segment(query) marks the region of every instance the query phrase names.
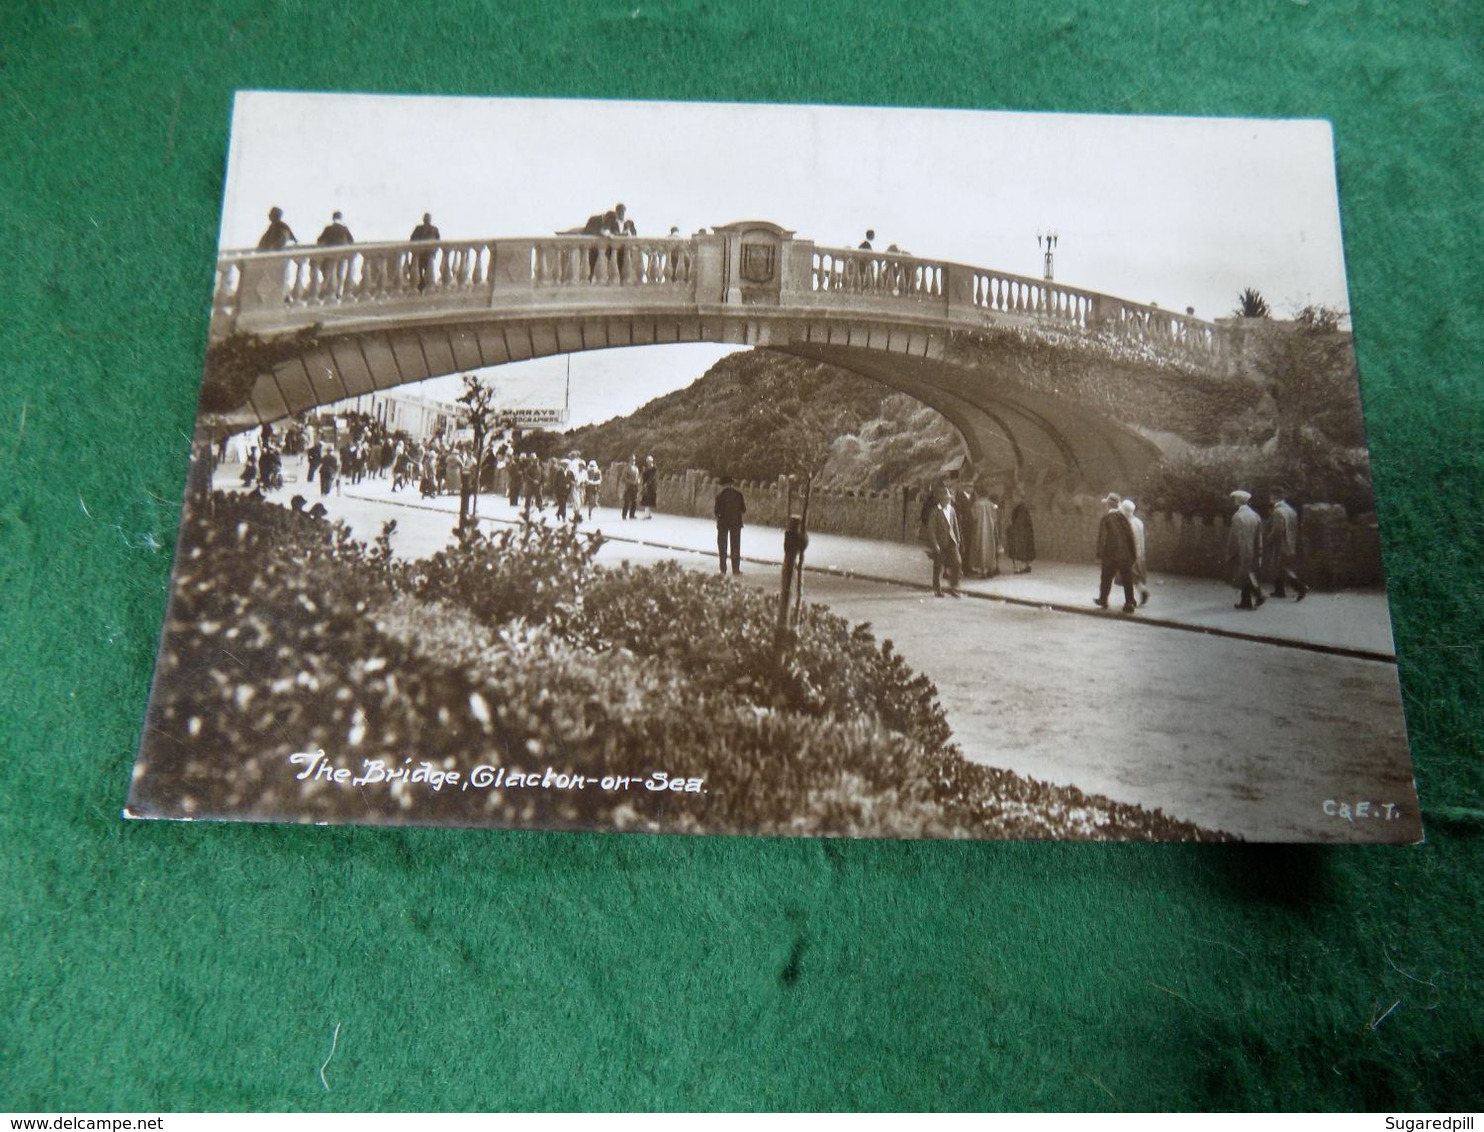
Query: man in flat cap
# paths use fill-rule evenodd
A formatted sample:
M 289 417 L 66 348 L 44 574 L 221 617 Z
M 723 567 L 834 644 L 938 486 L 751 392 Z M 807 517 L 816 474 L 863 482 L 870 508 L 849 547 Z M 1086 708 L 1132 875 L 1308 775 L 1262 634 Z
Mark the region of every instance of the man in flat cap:
M 1250 505 L 1251 494 L 1244 490 L 1235 490 L 1229 494 L 1236 508 L 1231 520 L 1228 547 L 1228 559 L 1233 567 L 1233 584 L 1240 589 L 1240 599 L 1235 608 L 1245 610 L 1253 610 L 1261 606 L 1266 599 L 1256 575 L 1261 559 L 1262 537 L 1262 521 Z
M 1116 578 L 1122 588 L 1125 598 L 1123 613 L 1133 613 L 1136 609 L 1132 572 L 1138 556 L 1134 532 L 1126 514 L 1120 509 L 1121 497 L 1115 493 L 1110 493 L 1101 500 L 1106 510 L 1099 523 L 1096 552 L 1101 564 L 1099 592 L 1094 604 L 1101 608 L 1107 609 L 1112 585 Z

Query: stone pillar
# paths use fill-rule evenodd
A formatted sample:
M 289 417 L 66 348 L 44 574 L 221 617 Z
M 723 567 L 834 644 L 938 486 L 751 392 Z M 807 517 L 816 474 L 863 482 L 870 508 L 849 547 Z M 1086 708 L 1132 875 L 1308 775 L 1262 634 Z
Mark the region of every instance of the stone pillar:
M 974 280 L 975 270 L 971 267 L 954 263 L 948 263 L 943 266 L 944 315 L 962 317 L 972 314 L 975 310 L 974 297 Z

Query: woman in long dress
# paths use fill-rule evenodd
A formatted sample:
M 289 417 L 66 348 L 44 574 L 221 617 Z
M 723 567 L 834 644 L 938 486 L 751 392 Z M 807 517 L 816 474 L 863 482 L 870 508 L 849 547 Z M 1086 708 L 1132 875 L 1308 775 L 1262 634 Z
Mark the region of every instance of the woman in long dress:
M 463 456 L 456 448 L 449 453 L 446 464 L 445 479 L 446 490 L 451 494 L 457 496 L 462 493 L 462 481 L 465 470 Z
M 973 507 L 975 495 L 973 486 L 960 484 L 953 493 L 952 504 L 960 525 L 962 569 L 965 575 L 974 576 L 981 574 L 983 559 L 977 537 L 977 517 Z
M 981 487 L 973 501 L 974 529 L 974 544 L 970 552 L 979 575 L 986 578 L 997 576 L 1000 571 L 998 563 L 999 523 L 998 508 L 985 487 Z
M 1010 499 L 1010 518 L 1005 538 L 1006 554 L 1012 560 L 1013 573 L 1018 574 L 1029 573 L 1036 555 L 1033 523 L 1022 489 L 1017 488 Z

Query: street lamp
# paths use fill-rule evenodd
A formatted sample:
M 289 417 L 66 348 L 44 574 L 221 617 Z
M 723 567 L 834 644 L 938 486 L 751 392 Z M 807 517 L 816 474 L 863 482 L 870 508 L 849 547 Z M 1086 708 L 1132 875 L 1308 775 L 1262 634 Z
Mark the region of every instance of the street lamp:
M 1038 247 L 1042 248 L 1044 253 L 1043 258 L 1044 268 L 1043 277 L 1048 282 L 1054 280 L 1054 264 L 1053 257 L 1055 248 L 1059 239 L 1058 233 L 1053 230 L 1044 233 L 1038 230 L 1037 235 Z

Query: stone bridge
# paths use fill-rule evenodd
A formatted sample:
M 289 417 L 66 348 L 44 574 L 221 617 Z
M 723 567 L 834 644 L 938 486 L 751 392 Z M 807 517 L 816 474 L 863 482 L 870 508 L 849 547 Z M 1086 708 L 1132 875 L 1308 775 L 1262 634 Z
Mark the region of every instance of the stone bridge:
M 822 247 L 760 220 L 723 226 L 685 238 L 613 238 L 570 236 L 465 240 L 225 253 L 219 258 L 211 327 L 213 342 L 243 331 L 270 339 L 314 327 L 307 345 L 253 377 L 249 399 L 237 409 L 211 418 L 216 427 L 243 428 L 403 384 L 552 354 L 680 342 L 736 343 L 816 359 L 882 382 L 938 410 L 961 431 L 977 467 L 1049 469 L 1099 484 L 1125 483 L 1160 453 L 1150 440 L 1070 398 L 971 361 L 968 347 L 1008 330 L 1056 352 L 1062 363 L 1094 368 L 1114 350 L 1148 363 L 1225 374 L 1234 369 L 1227 333 L 1221 325 L 1039 279 L 908 255 Z

